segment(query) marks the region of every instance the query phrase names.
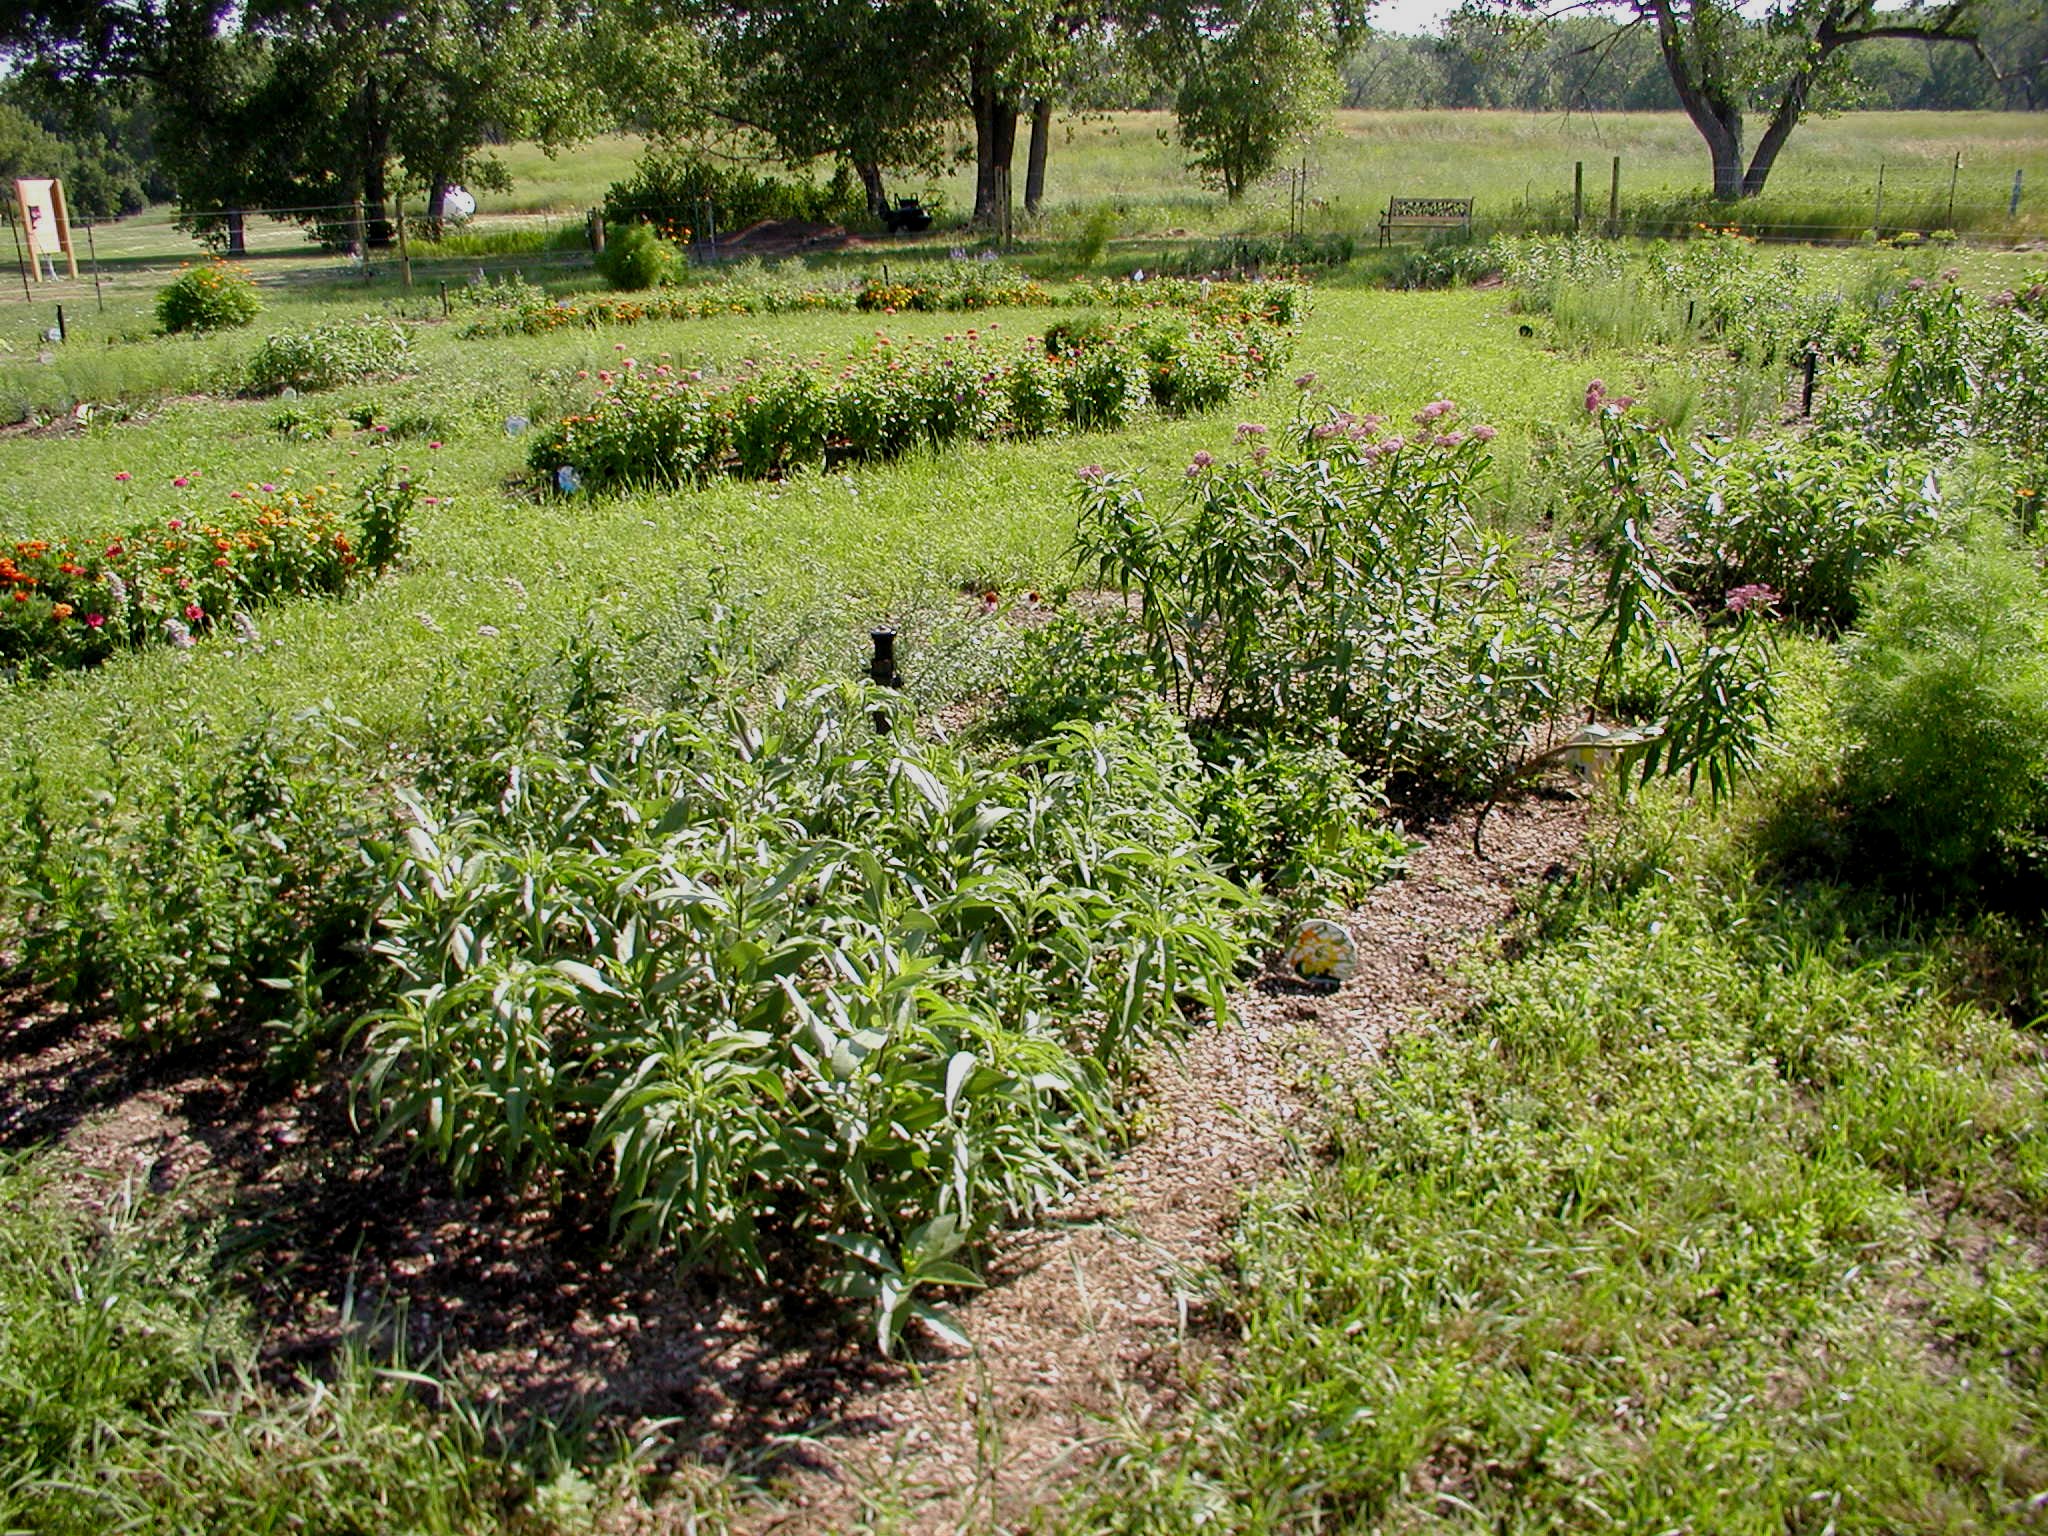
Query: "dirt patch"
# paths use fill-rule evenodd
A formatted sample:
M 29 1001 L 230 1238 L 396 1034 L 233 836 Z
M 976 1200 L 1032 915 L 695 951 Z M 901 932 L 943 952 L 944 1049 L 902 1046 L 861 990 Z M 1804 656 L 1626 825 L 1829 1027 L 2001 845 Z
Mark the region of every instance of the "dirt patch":
M 717 247 L 721 257 L 755 257 L 771 260 L 812 252 L 856 247 L 864 243 L 839 225 L 796 220 L 763 220 L 733 234 L 719 237 Z

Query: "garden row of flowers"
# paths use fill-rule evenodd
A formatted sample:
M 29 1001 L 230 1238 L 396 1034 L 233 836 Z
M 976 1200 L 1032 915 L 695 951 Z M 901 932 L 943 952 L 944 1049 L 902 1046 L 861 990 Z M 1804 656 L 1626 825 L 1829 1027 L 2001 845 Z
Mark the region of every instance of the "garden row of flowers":
M 210 513 L 159 517 L 95 539 L 18 541 L 0 552 L 0 663 L 25 674 L 94 666 L 120 650 L 163 644 L 184 649 L 215 627 L 252 633 L 251 605 L 286 596 L 338 596 L 379 573 L 403 554 L 420 489 L 405 469 L 387 465 L 347 495 L 336 482 L 296 490 L 266 483 L 230 493 L 228 506 Z
M 1034 307 L 1183 308 L 1209 317 L 1248 313 L 1282 324 L 1293 324 L 1305 310 L 1307 286 L 1294 282 L 1214 282 L 1193 279 L 1101 280 L 1054 290 L 1018 273 L 961 263 L 962 272 L 949 267 L 892 279 L 868 277 L 855 284 L 792 282 L 763 273 L 670 289 L 647 295 L 599 294 L 558 297 L 524 282 L 488 285 L 471 294 L 476 313 L 461 332 L 469 338 L 548 334 L 566 329 L 629 326 L 650 321 L 698 320 L 725 316 L 816 312 L 931 313 Z
M 841 364 L 764 364 L 713 387 L 661 365 L 649 370 L 630 358 L 597 376 L 602 390 L 589 406 L 536 435 L 528 464 L 564 491 L 685 483 L 725 474 L 751 479 L 779 477 L 803 468 L 893 459 L 915 448 L 964 440 L 1029 439 L 1061 431 L 1115 430 L 1149 409 L 1176 415 L 1211 409 L 1267 380 L 1291 351 L 1291 331 L 1255 318 L 1211 322 L 1174 315 L 1120 326 L 1099 315 L 1066 323 L 1017 347 L 1004 347 L 974 331 L 937 342 L 895 343 L 882 333 Z

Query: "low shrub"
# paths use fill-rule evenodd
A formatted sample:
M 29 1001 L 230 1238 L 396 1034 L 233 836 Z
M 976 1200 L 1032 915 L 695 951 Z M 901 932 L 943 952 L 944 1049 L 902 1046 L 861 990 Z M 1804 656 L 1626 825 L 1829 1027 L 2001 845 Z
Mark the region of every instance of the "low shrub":
M 303 391 L 318 391 L 395 374 L 403 369 L 410 356 L 410 335 L 403 327 L 388 321 L 366 320 L 325 325 L 303 332 L 280 333 L 266 339 L 251 358 L 245 374 L 244 391 L 252 395 L 274 394 L 288 387 Z
M 672 154 L 652 153 L 640 160 L 629 179 L 611 184 L 604 201 L 603 214 L 607 224 L 649 223 L 665 239 L 685 244 L 704 232 L 696 228 L 707 203 L 720 232 L 737 232 L 765 219 L 847 224 L 866 217 L 865 196 L 843 163 L 823 185 L 807 177 L 785 179 L 761 175 L 742 167 L 716 162 L 697 152 Z
M 1596 382 L 1586 400 L 1602 431 L 1606 568 L 1596 609 L 1549 550 L 1488 525 L 1475 489 L 1487 466 L 1491 427 L 1455 425 L 1455 402 L 1430 401 L 1401 432 L 1383 418 L 1334 409 L 1298 422 L 1299 458 L 1275 455 L 1258 423 L 1238 427 L 1240 444 L 1256 442 L 1247 465 L 1225 466 L 1203 451 L 1187 467 L 1183 507 L 1162 513 L 1132 479 L 1084 469 L 1076 553 L 1088 576 L 1135 602 L 1140 643 L 1157 684 L 1184 714 L 1199 711 L 1223 733 L 1334 742 L 1373 777 L 1488 799 L 1550 754 L 1550 735 L 1574 708 L 1610 699 L 1610 684 L 1627 675 L 1650 730 L 1641 774 L 1704 776 L 1717 794 L 1754 755 L 1770 704 L 1770 639 L 1747 607 L 1683 656 L 1671 637 L 1685 612 L 1645 531 L 1652 519 L 1650 442 L 1670 448 L 1640 423 L 1626 422 Z
M 1845 645 L 1838 712 L 1856 742 L 1845 767 L 1843 794 L 1862 845 L 1879 866 L 1945 890 L 1988 886 L 2027 868 L 2039 872 L 2048 824 L 2048 595 L 2032 562 L 1989 525 L 1924 547 L 1915 558 L 1878 571 L 1866 585 L 1862 623 Z
M 1880 563 L 1914 549 L 1934 532 L 1942 504 L 1932 462 L 1921 454 L 1883 450 L 1860 437 L 1826 435 L 1733 445 L 1709 455 L 1688 475 L 1672 575 L 1695 600 L 1712 608 L 1731 590 L 1752 584 L 1771 587 L 1785 613 L 1838 627 L 1855 621 L 1858 586 Z
M 1362 784 L 1357 765 L 1331 744 L 1298 744 L 1268 736 L 1246 740 L 1225 740 L 1204 744 L 1205 754 L 1215 763 L 1204 783 L 1198 808 L 1204 831 L 1215 841 L 1220 858 L 1238 881 L 1267 893 L 1288 913 L 1303 915 L 1327 908 L 1349 909 L 1389 876 L 1406 852 L 1408 839 L 1382 816 L 1383 800 Z
M 245 611 L 263 601 L 290 596 L 337 596 L 386 569 L 404 554 L 420 488 L 388 466 L 357 486 L 352 510 L 334 483 L 295 492 L 268 485 L 254 495 L 238 493 L 230 506 L 212 513 L 158 518 L 89 540 L 21 540 L 0 558 L 0 659 L 27 674 L 97 665 L 119 651 L 166 644 L 184 647 L 211 629 L 250 623 Z
M 1040 1211 L 1064 1194 L 1116 1124 L 1119 1096 L 1148 1044 L 1186 1031 L 1191 1001 L 1219 1014 L 1244 947 L 1253 898 L 1216 873 L 1194 812 L 1195 755 L 1172 720 L 1072 725 L 1008 762 L 989 763 L 870 724 L 885 697 L 835 684 L 788 705 L 701 701 L 659 716 L 592 710 L 508 723 L 490 774 L 468 753 L 455 775 L 472 794 L 415 806 L 406 842 L 392 853 L 379 950 L 404 994 L 367 1023 L 364 1091 L 464 1183 L 494 1171 L 543 1176 L 556 1191 L 606 1189 L 623 1238 L 759 1274 L 775 1260 L 836 1261 L 840 1294 L 874 1297 L 884 1347 L 914 1315 L 947 1326 L 926 1304 L 930 1284 L 973 1283 L 951 1255 L 996 1224 Z
M 657 235 L 653 228 L 643 223 L 630 223 L 608 228 L 604 248 L 595 258 L 595 270 L 615 289 L 634 291 L 650 289 L 672 280 L 676 270 L 676 251 L 674 246 Z
M 1007 306 L 1185 310 L 1214 322 L 1233 323 L 1245 317 L 1290 327 L 1306 313 L 1308 290 L 1305 284 L 1279 281 L 1228 283 L 1174 279 L 1086 282 L 1057 291 L 992 263 L 960 263 L 933 274 L 919 274 L 886 282 L 871 277 L 856 285 L 822 284 L 761 268 L 629 299 L 599 295 L 558 297 L 516 279 L 479 285 L 463 294 L 464 307 L 475 312 L 461 330 L 466 338 L 487 338 L 512 334 L 539 335 L 576 327 L 593 328 L 750 314 L 909 310 L 977 310 Z
M 218 259 L 202 267 L 188 268 L 157 292 L 154 305 L 158 321 L 165 333 L 200 332 L 243 327 L 252 323 L 262 306 L 247 268 Z
M 201 725 L 152 744 L 146 766 L 116 726 L 106 740 L 105 767 L 90 814 L 80 817 L 27 765 L 10 780 L 9 824 L 20 829 L 0 850 L 0 895 L 25 968 L 61 1002 L 80 1006 L 109 1005 L 128 1031 L 162 1049 L 187 1043 L 222 1021 L 252 1010 L 281 1031 L 274 1043 L 296 1060 L 322 1035 L 330 1006 L 381 980 L 352 953 L 366 941 L 378 886 L 357 846 L 365 835 L 388 835 L 390 815 L 344 761 L 358 750 L 342 734 L 349 722 L 327 722 L 317 713 L 292 725 L 260 724 L 223 754 Z
M 873 312 L 968 312 L 1000 307 L 1042 307 L 1054 302 L 1051 293 L 1039 283 L 1018 272 L 993 263 L 961 262 L 949 263 L 890 280 L 866 277 L 854 294 L 857 309 Z

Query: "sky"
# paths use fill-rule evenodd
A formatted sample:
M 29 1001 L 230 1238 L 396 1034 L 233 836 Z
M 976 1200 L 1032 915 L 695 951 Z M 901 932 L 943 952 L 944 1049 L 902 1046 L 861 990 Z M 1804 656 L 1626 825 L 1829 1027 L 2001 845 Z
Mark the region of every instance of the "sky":
M 1458 0 L 1382 0 L 1370 12 L 1371 23 L 1377 31 L 1392 33 L 1421 33 L 1433 31 L 1437 22 L 1457 7 Z

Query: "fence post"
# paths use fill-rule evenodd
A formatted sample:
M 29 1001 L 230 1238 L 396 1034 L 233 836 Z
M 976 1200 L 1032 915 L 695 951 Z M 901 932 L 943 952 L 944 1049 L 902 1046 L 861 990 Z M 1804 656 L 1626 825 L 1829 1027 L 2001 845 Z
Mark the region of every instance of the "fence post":
M 1885 164 L 1881 162 L 1878 176 L 1873 228 L 1875 237 L 1882 238 L 1882 214 L 1884 191 Z
M 2017 218 L 2021 200 L 2023 176 L 2023 170 L 2016 168 L 2014 178 L 2009 207 L 2009 218 Z
M 1618 238 L 1621 232 L 1619 202 L 1619 191 L 1621 175 L 1621 155 L 1614 155 L 1612 163 L 1612 172 L 1609 209 L 1608 234 L 1610 239 Z
M 1951 183 L 1949 193 L 1946 226 L 1950 231 L 1954 230 L 1954 216 L 1956 195 L 1962 155 L 1957 151 L 1952 164 Z
M 1583 218 L 1584 196 L 1584 161 L 1575 162 L 1574 173 L 1573 212 L 1573 231 L 1575 236 L 1581 232 Z
M 97 260 L 92 221 L 88 220 L 86 225 L 89 253 L 92 267 L 96 301 L 99 311 L 103 314 L 105 309 L 103 293 L 101 287 L 100 269 Z
M 367 276 L 369 265 L 364 201 L 360 198 L 353 200 L 351 234 L 355 255 Z
M 68 330 L 62 304 L 57 304 L 56 309 L 56 328 L 60 343 L 68 342 Z
M 395 228 L 401 263 L 403 288 L 410 293 L 413 287 L 413 274 L 410 258 L 402 194 L 395 202 Z
M 605 230 L 601 210 L 593 208 L 588 211 L 587 219 L 589 244 L 593 255 L 602 255 L 605 250 Z
M 23 286 L 25 300 L 32 303 L 33 298 L 27 261 L 17 225 L 11 207 L 6 214 L 8 226 L 13 237 L 17 256 L 17 262 Z

